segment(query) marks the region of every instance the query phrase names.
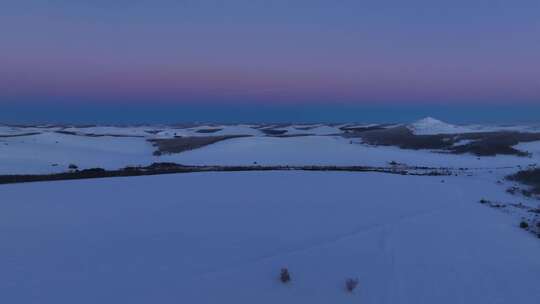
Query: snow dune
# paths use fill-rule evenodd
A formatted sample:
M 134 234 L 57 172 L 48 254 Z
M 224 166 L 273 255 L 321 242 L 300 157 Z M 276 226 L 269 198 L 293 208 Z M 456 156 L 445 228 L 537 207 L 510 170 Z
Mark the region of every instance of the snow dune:
M 34 303 L 112 303 L 390 303 L 534 303 L 539 298 L 540 244 L 532 235 L 521 232 L 512 218 L 476 203 L 482 194 L 493 193 L 493 199 L 510 199 L 494 183 L 460 177 L 446 177 L 442 184 L 439 177 L 420 177 L 362 173 L 268 172 L 252 173 L 210 173 L 25 184 L 0 186 L 0 302 L 13 304 Z M 349 277 L 359 277 L 360 284 L 353 294 L 344 292 L 344 280 Z M 280 267 L 289 267 L 293 281 L 286 286 L 277 281 Z

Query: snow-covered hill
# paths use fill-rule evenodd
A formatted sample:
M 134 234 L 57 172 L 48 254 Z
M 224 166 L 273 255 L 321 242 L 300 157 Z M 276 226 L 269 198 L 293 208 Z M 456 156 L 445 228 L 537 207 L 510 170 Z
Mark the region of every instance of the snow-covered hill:
M 417 121 L 407 126 L 415 134 L 420 135 L 443 134 L 449 134 L 466 133 L 474 131 L 470 128 L 449 124 L 431 117 L 427 117 Z
M 269 165 L 362 165 L 383 166 L 392 161 L 420 166 L 491 167 L 526 166 L 539 160 L 540 154 L 536 153 L 539 142 L 522 143 L 518 146 L 521 150 L 532 153 L 532 158 L 503 155 L 491 158 L 478 158 L 472 154 L 456 155 L 434 153 L 424 150 L 406 150 L 391 146 L 368 146 L 361 144 L 361 140 L 345 138 L 339 134 L 345 132 L 335 125 L 315 124 L 317 125 L 263 125 L 204 125 L 184 127 L 158 126 L 145 126 L 123 127 L 114 126 L 68 127 L 55 126 L 37 127 L 4 126 L 0 128 L 0 174 L 40 174 L 67 171 L 70 164 L 75 164 L 81 169 L 99 167 L 107 169 L 118 169 L 127 166 L 148 165 L 154 162 L 175 162 L 188 165 L 251 165 L 255 163 Z M 230 135 L 248 135 L 248 137 L 229 139 L 193 150 L 175 154 L 156 156 L 152 154 L 156 150 L 148 140 L 157 138 L 168 139 L 179 137 L 210 136 L 227 136 Z M 432 118 L 427 118 L 408 126 L 417 134 L 431 134 L 469 132 L 481 130 L 493 130 L 487 127 L 455 126 Z M 280 137 L 268 136 L 261 128 L 283 132 Z
M 502 177 L 540 161 L 540 141 L 521 143 L 515 147 L 531 152 L 531 158 L 508 155 L 481 157 L 363 144 L 361 138 L 336 134 L 344 131 L 333 125 L 212 125 L 179 127 L 159 126 L 117 127 L 18 127 L 4 126 L 0 128 L 0 174 L 65 172 L 72 163 L 83 169 L 97 167 L 111 169 L 162 162 L 172 162 L 189 165 L 346 165 L 397 166 L 406 165 L 459 168 L 457 176 L 419 176 L 366 173 L 283 171 L 279 172 L 207 173 L 0 185 L 0 303 L 20 304 L 33 303 L 105 303 L 311 303 L 531 303 L 539 298 L 540 244 L 536 238 L 517 227 L 522 217 L 535 223 L 532 213 L 516 203 L 521 215 L 504 209 L 507 214 L 478 203 L 483 198 L 509 206 L 518 202 L 537 209 L 538 203 L 534 198 L 509 194 L 504 190 L 516 185 Z M 148 140 L 217 135 L 247 135 L 175 154 L 152 155 L 156 148 Z M 417 134 L 459 133 L 494 129 L 484 126 L 458 126 L 427 118 L 408 126 Z M 284 286 L 277 278 L 281 267 L 289 267 L 293 282 Z M 343 291 L 346 278 L 359 278 L 360 286 L 351 294 Z M 268 129 L 283 132 L 278 136 L 269 136 Z

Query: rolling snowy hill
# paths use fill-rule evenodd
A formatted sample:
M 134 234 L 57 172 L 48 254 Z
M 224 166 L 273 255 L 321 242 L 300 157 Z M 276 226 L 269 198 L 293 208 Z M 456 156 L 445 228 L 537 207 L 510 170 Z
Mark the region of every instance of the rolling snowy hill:
M 493 130 L 491 126 L 456 126 L 430 118 L 406 125 L 262 125 L 116 126 L 65 127 L 61 126 L 0 127 L 0 175 L 53 173 L 88 168 L 118 169 L 128 166 L 145 166 L 158 161 L 189 165 L 246 166 L 284 165 L 284 171 L 190 173 L 156 176 L 0 185 L 0 303 L 20 304 L 33 303 L 107 303 L 390 303 L 531 303 L 539 298 L 540 248 L 535 228 L 539 221 L 538 200 L 517 182 L 503 179 L 523 168 L 534 168 L 540 160 L 540 141 L 530 140 L 513 146 L 531 154 L 486 156 L 427 149 L 402 149 L 392 145 L 368 145 L 359 134 L 363 132 L 389 137 L 404 134 L 413 140 L 458 138 L 450 143 L 459 146 L 477 143 L 453 134 Z M 289 165 L 360 166 L 385 167 L 385 173 L 290 171 Z M 155 139 L 175 144 L 224 135 L 224 140 L 175 153 L 156 153 Z M 399 171 L 408 166 L 426 167 L 424 172 L 442 172 L 444 176 L 412 176 Z M 282 284 L 278 279 L 280 268 L 287 267 L 293 277 L 290 284 Z M 347 278 L 358 278 L 359 286 L 352 294 L 344 291 Z M 519 228 L 520 220 L 530 224 L 528 231 Z M 506 131 L 527 128 L 514 126 L 496 129 Z
M 413 123 L 408 126 L 414 134 L 422 135 L 435 134 L 453 134 L 471 132 L 473 131 L 470 128 L 462 127 L 446 123 L 442 121 L 435 119 L 431 117 L 426 118 L 422 119 Z

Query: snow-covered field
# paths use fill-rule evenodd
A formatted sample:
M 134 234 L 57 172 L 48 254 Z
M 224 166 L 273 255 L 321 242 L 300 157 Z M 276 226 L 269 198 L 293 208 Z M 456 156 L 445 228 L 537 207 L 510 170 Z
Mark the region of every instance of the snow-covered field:
M 540 243 L 534 236 L 519 229 L 515 218 L 477 203 L 481 197 L 509 202 L 515 200 L 491 180 L 466 177 L 419 177 L 369 173 L 299 172 L 251 172 L 247 173 L 204 173 L 7 185 L 0 185 L 0 303 L 115 303 L 475 303 L 535 303 L 540 297 Z M 359 278 L 359 287 L 352 293 L 346 293 L 344 283 L 347 278 Z M 281 267 L 290 269 L 292 281 L 283 285 L 278 279 Z
M 302 137 L 278 138 L 274 137 L 251 137 L 231 139 L 198 149 L 177 154 L 165 155 L 160 158 L 165 161 L 172 161 L 185 164 L 242 165 L 249 165 L 255 163 L 266 165 L 316 165 L 359 165 L 384 166 L 393 161 L 417 166 L 489 168 L 524 166 L 536 163 L 540 158 L 537 153 L 534 158 L 500 155 L 496 157 L 478 157 L 469 154 L 459 155 L 433 152 L 426 150 L 407 150 L 394 147 L 370 146 L 348 140 L 339 136 L 306 136 Z M 537 146 L 530 146 L 536 149 Z
M 71 163 L 80 169 L 93 168 L 118 169 L 128 166 L 144 166 L 156 162 L 172 162 L 188 165 L 299 165 L 421 166 L 451 168 L 452 176 L 419 176 L 353 172 L 309 172 L 303 171 L 195 173 L 154 176 L 0 185 L 0 303 L 67 303 L 378 303 L 536 303 L 540 296 L 540 242 L 535 235 L 519 228 L 520 221 L 539 222 L 538 215 L 529 211 L 540 208 L 538 199 L 504 191 L 517 184 L 504 180 L 504 176 L 538 163 L 540 159 L 540 141 L 521 142 L 514 148 L 531 153 L 529 157 L 506 155 L 480 157 L 470 154 L 451 154 L 440 151 L 399 149 L 393 146 L 369 146 L 359 138 L 346 138 L 343 127 L 378 127 L 371 125 L 318 125 L 219 125 L 118 127 L 114 126 L 71 127 L 64 126 L 0 127 L 0 174 L 43 174 L 68 171 Z M 534 126 L 456 126 L 428 118 L 406 126 L 415 134 L 448 134 L 508 130 L 533 132 Z M 222 141 L 181 153 L 154 155 L 156 149 L 149 140 L 182 137 L 248 135 Z M 279 272 L 284 266 L 289 269 L 293 280 L 286 285 L 279 281 Z M 359 286 L 352 294 L 344 291 L 347 278 L 358 278 Z M 454 145 L 466 145 L 472 141 L 462 140 Z
M 520 143 L 517 147 L 522 150 L 531 153 L 531 157 L 504 156 L 490 157 L 477 157 L 471 154 L 457 155 L 425 150 L 405 150 L 394 147 L 375 147 L 362 144 L 361 139 L 347 139 L 341 136 L 344 131 L 339 126 L 319 124 L 315 125 L 203 125 L 186 127 L 148 126 L 121 127 L 113 126 L 73 127 L 48 126 L 20 127 L 0 126 L 0 174 L 41 174 L 67 171 L 71 163 L 81 169 L 98 167 L 106 169 L 117 169 L 129 166 L 148 165 L 154 162 L 175 162 L 188 165 L 250 165 L 254 163 L 265 165 L 362 165 L 383 166 L 393 161 L 410 165 L 450 167 L 487 168 L 527 166 L 538 162 L 540 158 L 540 142 Z M 152 155 L 156 148 L 147 140 L 180 137 L 209 136 L 223 136 L 225 135 L 247 135 L 248 137 L 230 139 L 197 149 L 176 154 Z M 529 131 L 534 130 L 534 126 L 501 126 L 497 128 L 490 126 L 455 126 L 430 118 L 407 125 L 414 133 L 431 134 L 504 130 L 514 130 Z M 268 136 L 264 130 L 284 132 L 281 136 Z M 346 125 L 350 127 L 373 127 L 373 125 Z M 457 145 L 470 143 L 472 141 L 461 141 Z

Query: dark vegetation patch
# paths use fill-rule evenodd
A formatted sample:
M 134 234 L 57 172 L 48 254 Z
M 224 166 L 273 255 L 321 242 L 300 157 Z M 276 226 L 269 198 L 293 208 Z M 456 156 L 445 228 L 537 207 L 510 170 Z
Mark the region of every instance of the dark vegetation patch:
M 454 153 L 460 154 L 465 153 L 471 153 L 482 156 L 490 156 L 500 154 L 523 156 L 528 156 L 529 153 L 515 149 L 512 146 L 519 144 L 521 142 L 528 142 L 540 140 L 540 133 L 533 133 L 511 132 L 506 131 L 504 132 L 470 133 L 466 134 L 461 134 L 458 136 L 459 140 L 472 140 L 472 142 L 467 144 L 455 147 L 452 149 Z
M 318 127 L 319 126 L 307 126 L 303 127 L 298 126 L 294 127 L 294 128 L 301 131 L 306 131 L 311 130 Z
M 200 125 L 196 123 L 177 123 L 170 126 L 180 129 L 186 129 L 196 127 Z
M 246 137 L 250 135 L 225 135 L 221 136 L 203 136 L 183 137 L 179 137 L 164 139 L 148 139 L 157 149 L 154 153 L 154 155 L 170 154 L 182 152 L 199 148 L 221 141 L 234 138 Z
M 270 136 L 273 137 L 285 138 L 296 137 L 301 137 L 312 136 L 315 134 L 309 134 L 305 133 L 307 134 L 290 134 L 276 135 Z
M 0 138 L 7 138 L 18 137 L 29 136 L 41 134 L 40 132 L 31 132 L 27 133 L 16 134 L 4 135 L 0 135 Z
M 155 135 L 161 132 L 161 130 L 145 130 L 146 133 L 150 134 Z
M 232 172 L 255 171 L 289 171 L 293 170 L 300 171 L 333 171 L 356 172 L 373 172 L 406 175 L 424 176 L 445 175 L 449 175 L 452 173 L 437 168 L 413 167 L 401 170 L 396 170 L 391 168 L 379 167 L 355 166 L 260 166 L 256 165 L 248 166 L 187 166 L 179 164 L 166 162 L 164 163 L 154 163 L 148 166 L 132 166 L 117 170 L 107 170 L 100 168 L 85 169 L 83 170 L 73 169 L 69 172 L 40 175 L 0 175 L 0 184 L 46 181 L 69 180 L 99 178 L 116 177 L 139 176 L 180 173 L 205 172 Z
M 338 128 L 341 130 L 347 132 L 361 132 L 379 130 L 384 130 L 385 128 L 385 127 L 381 125 L 376 125 L 378 126 L 370 126 L 366 127 L 358 126 L 345 126 Z
M 392 146 L 397 146 L 404 149 L 442 149 L 451 146 L 453 142 L 449 143 L 443 139 L 446 137 L 439 135 L 415 135 L 407 128 L 403 126 L 393 128 L 368 130 L 360 132 L 348 132 L 345 137 L 359 137 L 365 142 L 371 145 Z
M 506 192 L 510 194 L 515 195 L 519 193 L 527 197 L 532 197 L 535 192 L 534 190 L 522 189 L 518 187 L 512 186 L 507 189 Z
M 540 239 L 540 217 L 539 219 L 540 208 L 535 208 L 525 205 L 521 203 L 510 203 L 506 204 L 483 199 L 482 198 L 479 202 L 484 205 L 493 208 L 502 210 L 506 213 L 511 213 L 519 210 L 522 215 L 521 220 L 519 223 L 519 227 L 535 235 Z
M 269 124 L 259 124 L 252 127 L 252 128 L 257 129 L 270 129 L 285 128 L 293 125 L 285 123 L 271 123 Z
M 291 276 L 287 268 L 282 268 L 280 274 L 280 281 L 283 283 L 287 283 L 291 281 Z
M 211 129 L 200 129 L 195 132 L 199 133 L 213 133 L 223 130 L 222 128 L 213 128 Z
M 479 156 L 511 155 L 524 156 L 528 156 L 528 153 L 518 150 L 512 147 L 521 142 L 527 142 L 540 140 L 540 133 L 532 133 L 510 132 L 505 131 L 497 132 L 486 132 L 455 134 L 416 135 L 405 126 L 401 126 L 392 128 L 362 131 L 360 132 L 350 131 L 343 135 L 349 138 L 353 137 L 360 138 L 365 142 L 372 145 L 391 146 L 396 146 L 403 149 L 433 149 L 447 151 L 454 154 L 459 154 L 470 153 Z M 471 141 L 461 145 L 454 145 L 462 140 Z
M 516 173 L 512 175 L 507 176 L 507 179 L 512 181 L 516 181 L 532 187 L 531 192 L 535 194 L 540 194 L 540 168 L 534 168 L 536 169 L 523 170 Z
M 60 134 L 77 136 L 94 137 L 107 137 L 128 138 L 143 138 L 145 137 L 141 135 L 137 135 L 117 134 L 104 134 L 84 133 L 78 133 L 73 131 L 57 130 L 59 131 L 55 131 L 55 132 Z
M 345 282 L 345 288 L 347 292 L 353 292 L 357 287 L 359 283 L 359 282 L 358 278 L 348 278 Z
M 267 129 L 260 129 L 260 131 L 267 135 L 272 136 L 276 136 L 283 135 L 288 131 L 286 130 Z
M 54 131 L 57 133 L 67 135 L 75 135 L 73 136 L 79 135 L 75 132 L 73 131 L 57 130 L 59 131 Z
M 506 208 L 506 204 L 505 204 L 484 199 L 481 199 L 479 202 L 484 205 L 488 206 L 492 208 Z

